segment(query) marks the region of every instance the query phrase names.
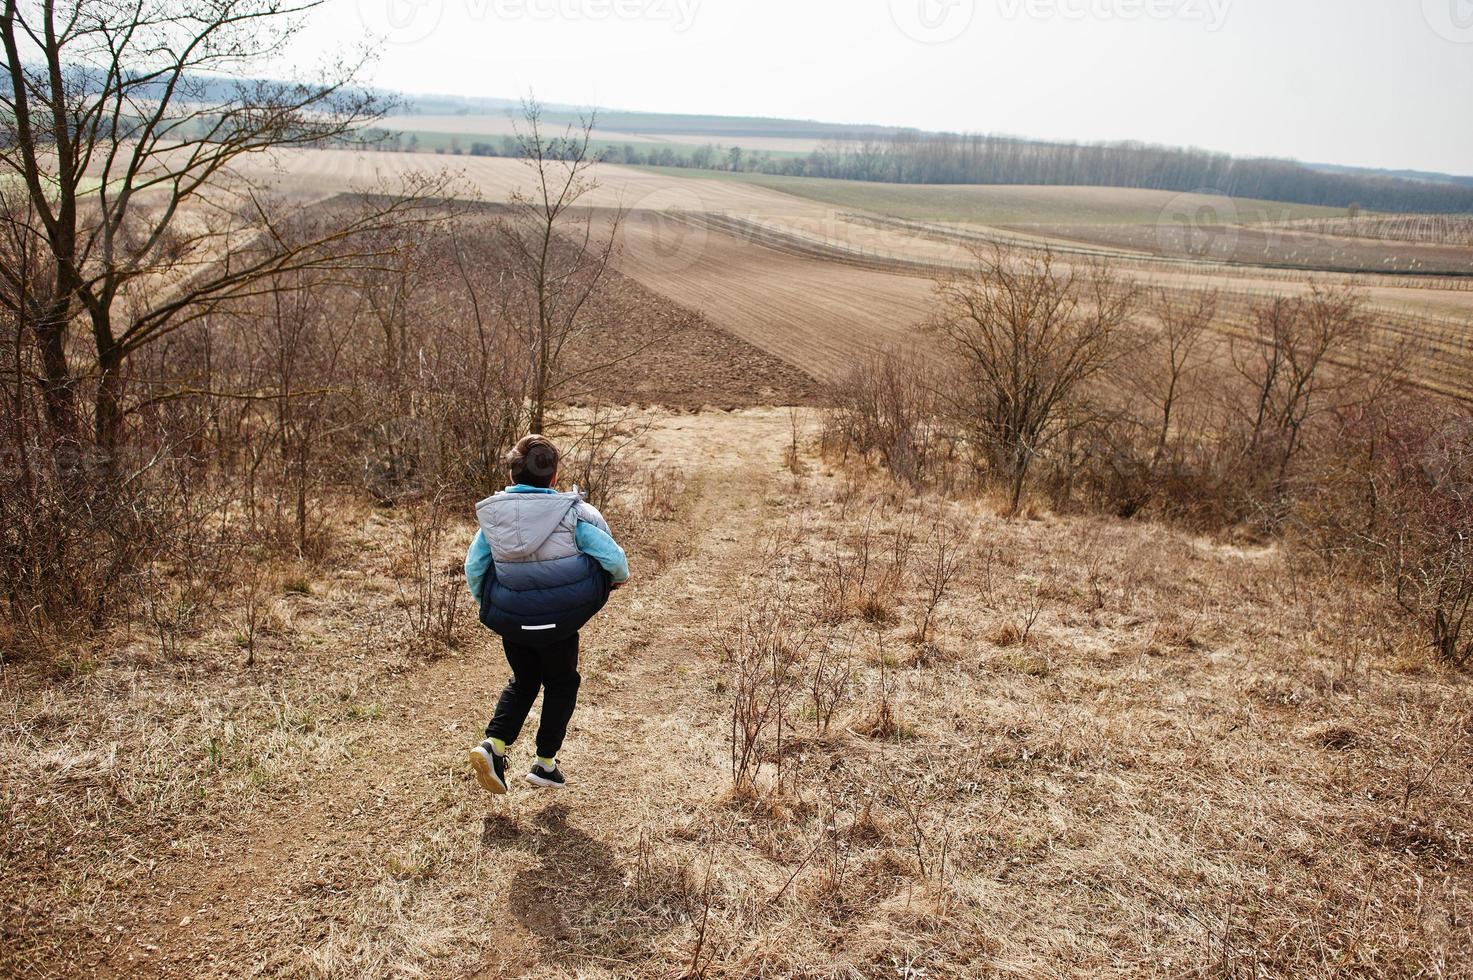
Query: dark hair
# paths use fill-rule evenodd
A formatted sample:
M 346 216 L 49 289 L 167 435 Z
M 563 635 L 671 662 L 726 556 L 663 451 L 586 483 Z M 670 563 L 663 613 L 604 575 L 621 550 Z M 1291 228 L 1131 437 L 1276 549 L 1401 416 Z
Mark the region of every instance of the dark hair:
M 550 488 L 559 466 L 560 455 L 554 444 L 543 435 L 534 434 L 523 437 L 508 454 L 507 461 L 513 483 L 542 488 Z

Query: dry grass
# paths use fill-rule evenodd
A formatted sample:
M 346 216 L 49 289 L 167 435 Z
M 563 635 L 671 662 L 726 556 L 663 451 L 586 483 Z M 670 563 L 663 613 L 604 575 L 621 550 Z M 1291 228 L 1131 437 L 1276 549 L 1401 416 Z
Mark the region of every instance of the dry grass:
M 466 622 L 459 651 L 432 659 L 410 652 L 392 566 L 408 524 L 389 510 L 350 509 L 329 562 L 275 570 L 254 671 L 245 671 L 235 615 L 205 623 L 168 659 L 144 631 L 69 655 L 69 668 L 39 656 L 3 667 L 3 972 L 27 974 L 616 977 L 1121 975 L 1247 977 L 1469 975 L 1473 956 L 1473 716 L 1466 677 L 1439 670 L 1382 608 L 1289 566 L 1277 550 L 1245 550 L 1143 524 L 1057 517 L 1004 521 L 985 503 L 918 498 L 871 475 L 829 467 L 800 443 L 803 484 L 794 495 L 787 411 L 652 416 L 650 471 L 609 509 L 633 549 L 636 576 L 585 642 L 583 703 L 563 759 L 575 786 L 564 796 L 482 797 L 461 764 L 504 673 L 490 640 Z M 733 683 L 717 642 L 745 609 L 781 594 L 801 636 L 781 741 L 760 737 L 761 773 L 734 792 L 727 763 Z M 915 636 L 929 604 L 927 532 L 937 519 L 964 530 L 965 558 L 933 612 L 927 651 Z M 827 608 L 823 568 L 855 559 L 868 538 L 871 585 L 851 607 Z

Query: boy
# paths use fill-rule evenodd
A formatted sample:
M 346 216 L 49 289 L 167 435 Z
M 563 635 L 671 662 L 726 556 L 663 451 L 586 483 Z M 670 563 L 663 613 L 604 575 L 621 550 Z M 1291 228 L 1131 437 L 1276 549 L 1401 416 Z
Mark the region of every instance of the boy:
M 567 785 L 556 759 L 572 715 L 581 678 L 577 670 L 579 630 L 604 606 L 610 592 L 629 580 L 628 562 L 598 510 L 582 500 L 575 486 L 571 493 L 556 492 L 559 450 L 542 435 L 528 435 L 513 448 L 507 460 L 513 485 L 476 505 L 480 529 L 471 542 L 465 565 L 468 589 L 480 607 L 480 622 L 501 636 L 513 676 L 502 693 L 483 742 L 470 752 L 470 763 L 482 788 L 497 795 L 507 792 L 506 752 L 518 736 L 540 688 L 544 691 L 542 714 L 536 741 L 537 757 L 526 779 L 538 787 L 561 789 Z

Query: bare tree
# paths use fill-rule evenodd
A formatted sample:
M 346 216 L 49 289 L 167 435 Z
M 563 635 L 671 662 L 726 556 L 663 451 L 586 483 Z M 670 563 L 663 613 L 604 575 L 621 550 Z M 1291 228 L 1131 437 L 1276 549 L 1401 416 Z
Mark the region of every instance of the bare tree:
M 1234 367 L 1251 387 L 1251 398 L 1243 413 L 1247 431 L 1244 453 L 1273 475 L 1275 487 L 1282 492 L 1292 462 L 1302 446 L 1306 424 L 1317 415 L 1335 407 L 1340 394 L 1355 380 L 1353 372 L 1334 372 L 1335 361 L 1350 357 L 1360 346 L 1370 326 L 1361 310 L 1361 297 L 1349 288 L 1322 288 L 1316 285 L 1308 297 L 1276 298 L 1253 307 L 1255 341 L 1249 350 L 1234 349 Z
M 977 267 L 974 273 L 942 281 L 937 286 L 938 304 L 932 327 L 958 362 L 958 377 L 945 395 L 994 475 L 1007 482 L 1010 513 L 1017 513 L 1031 463 L 1062 431 L 1086 384 L 1107 368 L 1118 356 L 1117 337 L 1136 307 L 1137 288 L 1118 279 L 1105 265 L 1058 270 L 1052 252 L 1016 254 L 1000 246 L 976 253 Z
M 529 357 L 529 422 L 533 432 L 545 429 L 548 404 L 575 379 L 562 371 L 563 356 L 569 344 L 592 327 L 588 304 L 608 274 L 623 211 L 616 209 L 602 229 L 584 200 L 599 186 L 590 173 L 597 160 L 591 146 L 596 115 L 582 116 L 579 127 L 567 127 L 560 136 L 547 133 L 541 104 L 530 99 L 523 102 L 522 119 L 516 137 L 519 153 L 533 178 L 530 190 L 518 189 L 509 200 L 513 213 L 501 226 L 513 273 L 522 289 L 522 310 L 516 320 Z
M 30 232 L 36 216 L 28 196 L 13 187 L 0 185 L 0 309 L 7 315 L 3 369 L 7 391 L 10 431 L 7 435 L 16 452 L 16 461 L 27 491 L 34 487 L 29 434 L 34 423 L 29 379 L 38 373 L 34 363 L 37 351 L 31 341 L 31 326 L 51 304 L 50 289 L 54 282 L 54 264 L 40 239 Z
M 100 467 L 111 473 L 130 411 L 126 390 L 131 359 L 140 350 L 225 304 L 267 288 L 275 275 L 337 262 L 358 232 L 392 224 L 417 204 L 420 194 L 384 196 L 371 207 L 340 209 L 335 220 L 314 222 L 274 213 L 262 186 L 243 177 L 233 166 L 249 154 L 347 139 L 386 109 L 377 96 L 352 84 L 362 62 L 336 62 L 312 82 L 267 82 L 251 77 L 318 0 L 4 0 L 0 34 L 6 57 L 4 90 L 0 92 L 0 174 L 14 177 L 25 190 L 32 216 L 24 231 L 42 243 L 53 264 L 51 282 L 18 310 L 39 352 L 40 384 L 48 423 L 60 440 L 82 444 L 84 384 L 91 391 L 93 435 Z M 82 332 L 89 336 L 87 364 L 76 364 Z
M 1152 347 L 1143 387 L 1144 396 L 1156 410 L 1158 426 L 1152 460 L 1153 467 L 1160 465 L 1167 452 L 1182 401 L 1189 393 L 1189 386 L 1195 376 L 1212 362 L 1214 350 L 1211 331 L 1220 304 L 1217 290 L 1194 292 L 1182 298 L 1164 288 L 1156 294 L 1154 306 L 1160 329 L 1158 340 Z

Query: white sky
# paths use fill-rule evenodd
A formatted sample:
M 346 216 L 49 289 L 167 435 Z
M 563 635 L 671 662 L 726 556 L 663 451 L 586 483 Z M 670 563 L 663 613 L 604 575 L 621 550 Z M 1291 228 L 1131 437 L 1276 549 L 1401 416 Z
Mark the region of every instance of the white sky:
M 1473 0 L 327 0 L 297 36 L 291 60 L 298 65 L 376 34 L 378 57 L 366 81 L 407 92 L 516 97 L 533 90 L 542 101 L 652 111 L 791 117 L 1081 140 L 1132 139 L 1310 161 L 1473 174 Z

